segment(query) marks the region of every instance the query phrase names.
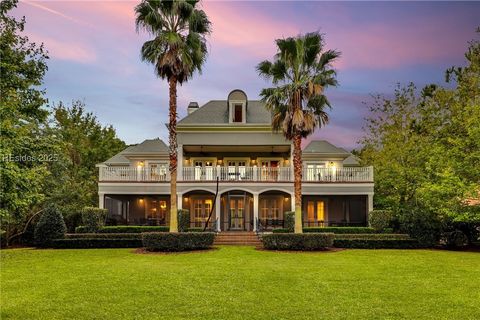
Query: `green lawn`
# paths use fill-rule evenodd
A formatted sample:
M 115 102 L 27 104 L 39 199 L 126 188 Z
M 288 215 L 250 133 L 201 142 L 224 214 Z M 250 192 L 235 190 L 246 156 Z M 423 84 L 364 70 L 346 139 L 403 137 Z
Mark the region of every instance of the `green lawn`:
M 349 250 L 325 253 L 286 253 L 258 251 L 251 247 L 222 247 L 215 251 L 164 255 L 136 254 L 130 249 L 52 250 L 18 249 L 1 251 L 1 319 L 246 319 L 480 319 L 480 253 L 419 250 Z

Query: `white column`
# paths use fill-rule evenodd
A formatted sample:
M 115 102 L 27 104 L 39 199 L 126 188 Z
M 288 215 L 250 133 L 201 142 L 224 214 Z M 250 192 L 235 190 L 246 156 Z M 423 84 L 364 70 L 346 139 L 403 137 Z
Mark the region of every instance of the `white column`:
M 178 193 L 177 191 L 177 209 L 179 210 L 183 209 L 183 193 Z
M 289 178 L 290 176 L 290 181 L 293 181 L 294 179 L 294 172 L 293 149 L 293 144 L 291 144 L 290 161 L 290 173 Z M 294 209 L 294 207 L 292 207 L 292 212 Z
M 100 193 L 98 194 L 99 196 L 99 208 L 104 209 L 104 193 Z
M 291 195 L 291 210 L 289 211 L 295 211 L 295 194 L 293 193 L 289 194 Z
M 217 195 L 217 197 L 215 203 L 215 213 L 217 220 L 217 232 L 221 232 L 221 208 L 220 195 Z
M 375 194 L 371 193 L 369 194 L 368 195 L 368 212 L 372 211 L 373 209 L 373 195 Z
M 254 193 L 253 196 L 253 212 L 254 218 L 253 231 L 256 232 L 257 230 L 257 225 L 259 206 L 259 197 L 258 193 Z
M 177 181 L 182 181 L 183 179 L 183 145 L 178 145 L 177 152 Z

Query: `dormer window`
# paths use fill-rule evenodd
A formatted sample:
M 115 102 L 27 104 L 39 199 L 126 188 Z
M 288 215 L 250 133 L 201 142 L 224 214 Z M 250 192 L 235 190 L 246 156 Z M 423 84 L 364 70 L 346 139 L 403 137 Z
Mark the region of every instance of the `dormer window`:
M 243 116 L 242 118 L 243 112 L 243 108 L 242 104 L 235 104 L 234 107 L 233 122 L 239 122 L 239 123 L 243 122 Z
M 243 124 L 247 122 L 246 116 L 247 114 L 247 104 L 248 100 L 246 94 L 242 91 L 237 89 L 232 91 L 228 96 L 228 100 L 229 119 L 229 123 L 233 123 L 238 124 L 243 123 Z

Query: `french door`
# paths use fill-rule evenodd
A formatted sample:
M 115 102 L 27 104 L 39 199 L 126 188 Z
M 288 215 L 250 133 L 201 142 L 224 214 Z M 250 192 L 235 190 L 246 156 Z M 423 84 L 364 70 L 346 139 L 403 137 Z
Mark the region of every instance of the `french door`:
M 199 161 L 195 161 L 195 180 L 213 180 L 214 176 L 213 162 L 211 161 L 203 161 L 197 160 Z
M 278 180 L 279 161 L 277 160 L 263 160 L 265 161 L 261 161 L 261 176 L 262 180 L 267 181 L 274 181 Z
M 229 230 L 243 230 L 245 223 L 245 196 L 230 196 L 229 203 Z
M 231 180 L 245 180 L 246 178 L 246 161 L 228 161 L 228 179 Z

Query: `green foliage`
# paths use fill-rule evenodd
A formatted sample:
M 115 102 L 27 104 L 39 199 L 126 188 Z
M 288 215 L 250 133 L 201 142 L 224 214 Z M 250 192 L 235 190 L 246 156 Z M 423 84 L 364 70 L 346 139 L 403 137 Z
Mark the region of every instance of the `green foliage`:
M 378 232 L 382 232 L 386 229 L 392 227 L 393 217 L 393 212 L 390 210 L 373 210 L 369 212 L 369 217 L 368 219 L 370 227 L 374 229 Z
M 111 239 L 105 238 L 99 238 L 79 238 L 57 239 L 52 241 L 51 247 L 55 248 L 74 249 L 97 248 L 137 248 L 142 247 L 142 242 L 140 239 L 136 239 L 126 238 L 127 239 L 115 238 Z
M 337 234 L 335 235 L 335 239 L 344 239 L 365 240 L 404 240 L 413 239 L 407 234 L 388 234 L 383 233 L 379 234 Z
M 365 134 L 360 143 L 362 147 L 360 156 L 364 165 L 373 165 L 375 172 L 375 207 L 382 209 L 392 209 L 407 225 L 402 227 L 421 237 L 421 228 L 427 232 L 428 243 L 438 238 L 438 223 L 449 221 L 475 221 L 480 219 L 480 211 L 471 210 L 467 199 L 478 199 L 480 195 L 479 185 L 480 177 L 480 81 L 480 41 L 472 41 L 466 55 L 466 67 L 451 68 L 447 73 L 451 85 L 447 87 L 432 85 L 428 86 L 419 94 L 413 84 L 406 87 L 397 87 L 392 98 L 377 95 L 370 107 L 371 114 L 365 124 Z M 424 227 L 415 227 L 411 221 L 417 221 Z M 426 219 L 432 219 L 430 224 Z M 417 219 L 413 215 L 418 213 Z
M 324 36 L 317 31 L 294 37 L 276 40 L 277 52 L 273 62 L 266 60 L 259 63 L 257 69 L 259 75 L 271 81 L 274 87 L 262 89 L 260 95 L 267 108 L 273 112 L 272 125 L 274 129 L 282 132 L 286 138 L 290 140 L 299 135 L 304 138 L 313 133 L 316 127 L 324 126 L 328 121 L 328 116 L 325 109 L 331 105 L 325 94 L 324 88 L 337 85 L 336 74 L 332 67 L 332 63 L 341 55 L 338 51 L 324 49 Z
M 45 197 L 44 181 L 49 174 L 48 167 L 48 162 L 54 160 L 55 146 L 53 137 L 47 136 L 44 131 L 47 121 L 48 112 L 42 108 L 46 101 L 44 93 L 40 88 L 43 83 L 43 78 L 47 69 L 46 61 L 48 57 L 43 45 L 39 46 L 29 41 L 27 37 L 22 35 L 25 25 L 25 18 L 18 20 L 8 15 L 9 11 L 16 7 L 17 1 L 7 0 L 0 3 L 0 55 L 1 59 L 0 68 L 1 79 L 0 84 L 0 159 L 2 163 L 0 169 L 0 222 L 3 230 L 7 230 L 8 236 L 22 228 L 28 218 L 41 204 Z M 12 228 L 18 229 L 11 232 Z
M 453 230 L 455 231 L 447 232 L 444 234 L 445 238 L 445 244 L 448 248 L 452 248 L 454 249 L 464 247 L 468 245 L 469 244 L 469 240 L 466 234 L 459 230 Z
M 272 232 L 273 233 L 290 233 L 294 232 L 290 229 L 282 228 L 275 228 L 277 229 L 273 229 Z
M 42 214 L 35 228 L 34 235 L 35 243 L 39 246 L 47 246 L 51 245 L 52 240 L 56 239 L 60 239 L 64 238 L 66 232 L 66 228 L 65 223 L 61 214 L 58 208 L 53 205 L 48 206 Z
M 107 209 L 104 209 L 92 207 L 86 207 L 82 209 L 82 221 L 88 233 L 89 232 L 96 232 L 101 228 L 105 225 L 104 224 L 108 211 Z
M 294 232 L 295 222 L 295 212 L 293 211 L 289 211 L 284 213 L 284 227 L 287 231 L 288 232 Z
M 180 209 L 176 212 L 178 212 L 178 231 L 181 232 L 187 232 L 187 231 L 190 227 L 190 215 L 189 210 L 185 209 Z
M 413 238 L 417 239 L 420 245 L 424 247 L 430 247 L 435 245 L 440 239 L 444 226 L 443 222 L 436 213 L 428 211 L 425 208 L 413 207 L 411 208 L 407 208 L 399 212 L 399 219 L 401 227 L 401 231 L 409 234 Z
M 291 250 L 302 251 L 323 250 L 329 247 L 333 247 L 334 233 L 314 233 L 310 234 L 280 233 L 275 233 L 273 234 L 266 234 L 262 236 L 263 245 L 265 249 L 272 250 Z
M 143 60 L 154 65 L 156 74 L 163 79 L 169 79 L 173 77 L 180 83 L 187 81 L 196 70 L 200 71 L 207 55 L 206 35 L 210 34 L 210 22 L 204 11 L 197 6 L 197 1 L 151 1 L 143 0 L 135 8 L 137 31 L 141 29 L 147 32 L 155 38 L 147 41 L 142 45 L 141 56 Z
M 375 229 L 368 227 L 305 227 L 307 228 L 303 228 L 303 232 L 306 233 L 325 233 L 346 234 L 362 234 L 375 233 Z
M 169 232 L 169 226 L 105 226 L 100 228 L 95 232 L 100 233 L 132 233 L 153 232 Z M 84 226 L 78 226 L 75 231 L 77 233 L 89 233 L 88 229 Z
M 66 234 L 65 238 L 68 239 L 121 239 L 136 239 L 141 241 L 142 237 L 141 233 L 78 233 L 74 234 Z
M 418 242 L 414 239 L 398 239 L 394 240 L 374 239 L 334 239 L 334 246 L 338 248 L 364 249 L 413 249 L 421 247 Z
M 183 251 L 209 249 L 212 245 L 216 234 L 209 232 L 198 232 L 176 233 L 169 233 L 154 232 L 150 233 L 142 233 L 143 245 L 148 251 Z
M 57 136 L 59 149 L 58 156 L 58 161 L 52 163 L 50 170 L 51 174 L 47 187 L 50 191 L 48 195 L 49 201 L 56 203 L 61 207 L 69 224 L 69 229 L 76 228 L 76 213 L 80 212 L 84 206 L 95 206 L 98 202 L 98 170 L 95 165 L 104 161 L 125 148 L 125 143 L 118 138 L 113 127 L 109 126 L 102 126 L 94 115 L 86 110 L 85 102 L 80 101 L 73 101 L 70 107 L 61 102 L 52 108 L 54 117 L 53 126 L 50 130 L 51 134 Z M 70 217 L 71 213 L 75 216 Z

